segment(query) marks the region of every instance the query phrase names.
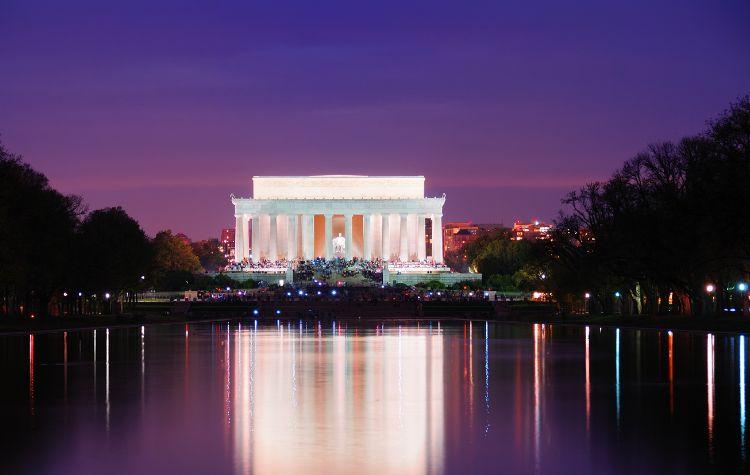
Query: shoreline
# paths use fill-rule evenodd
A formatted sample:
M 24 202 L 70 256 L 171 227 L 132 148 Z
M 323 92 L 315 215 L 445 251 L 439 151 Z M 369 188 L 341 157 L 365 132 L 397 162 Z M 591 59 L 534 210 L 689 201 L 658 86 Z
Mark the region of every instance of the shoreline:
M 388 321 L 459 321 L 476 320 L 510 324 L 542 324 L 585 327 L 590 326 L 644 330 L 653 330 L 707 333 L 740 334 L 750 333 L 750 320 L 744 320 L 740 317 L 705 318 L 687 317 L 651 317 L 645 316 L 633 317 L 572 315 L 565 317 L 534 315 L 523 316 L 501 315 L 490 315 L 458 311 L 453 314 L 436 314 L 432 315 L 416 314 L 409 309 L 378 308 L 376 312 L 369 312 L 365 315 L 356 315 L 353 311 L 342 314 L 325 314 L 326 307 L 317 308 L 321 313 L 310 310 L 311 314 L 294 316 L 288 311 L 277 316 L 265 311 L 263 316 L 254 317 L 247 314 L 227 313 L 223 315 L 221 311 L 205 312 L 193 316 L 184 314 L 170 315 L 139 314 L 75 317 L 52 317 L 34 322 L 22 321 L 0 321 L 0 336 L 12 336 L 70 331 L 83 331 L 104 328 L 122 328 L 158 325 L 203 323 L 255 319 L 262 321 L 309 319 L 329 321 L 369 322 Z

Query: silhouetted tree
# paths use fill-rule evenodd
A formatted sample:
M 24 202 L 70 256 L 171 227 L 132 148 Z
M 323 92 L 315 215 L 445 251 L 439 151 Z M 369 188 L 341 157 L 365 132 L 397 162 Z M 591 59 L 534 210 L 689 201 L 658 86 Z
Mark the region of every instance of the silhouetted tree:
M 0 143 L 0 287 L 2 294 L 2 312 L 7 315 L 47 315 L 49 301 L 61 287 L 66 278 L 70 268 L 73 238 L 78 219 L 83 210 L 80 197 L 64 195 L 51 188 L 46 177 L 22 161 L 20 156 L 11 154 Z
M 185 290 L 191 288 L 193 281 L 192 275 L 201 270 L 200 263 L 191 246 L 182 238 L 168 230 L 158 232 L 152 241 L 153 256 L 152 281 L 155 288 L 162 290 Z
M 206 272 L 216 272 L 223 268 L 227 265 L 227 260 L 220 248 L 220 241 L 216 238 L 199 241 L 192 243 L 192 247 L 194 252 L 197 256 L 201 265 Z
M 625 313 L 707 313 L 710 308 L 720 312 L 728 299 L 734 302 L 731 306 L 746 308 L 747 296 L 738 294 L 733 283 L 746 279 L 750 270 L 750 114 L 750 100 L 744 98 L 730 108 L 701 135 L 684 139 L 677 144 L 667 143 L 656 144 L 626 163 L 606 182 L 589 184 L 564 199 L 565 211 L 557 222 L 555 237 L 549 250 L 552 283 L 562 292 L 576 292 L 576 299 L 589 290 L 597 307 L 606 312 L 616 305 Z M 712 305 L 705 289 L 707 283 L 715 284 L 717 302 Z
M 141 285 L 142 277 L 148 272 L 151 261 L 151 250 L 150 242 L 138 223 L 119 207 L 97 210 L 89 214 L 81 224 L 77 235 L 76 256 L 77 289 L 84 289 L 87 295 L 93 293 L 98 295 L 100 300 L 107 292 L 111 295 L 110 299 L 118 301 L 127 290 L 130 297 Z

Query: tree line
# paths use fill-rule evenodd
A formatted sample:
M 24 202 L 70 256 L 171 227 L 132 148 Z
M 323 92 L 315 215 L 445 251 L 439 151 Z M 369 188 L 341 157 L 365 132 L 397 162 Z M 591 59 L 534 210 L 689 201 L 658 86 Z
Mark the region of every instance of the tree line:
M 703 133 L 677 141 L 654 144 L 628 161 L 606 181 L 589 183 L 565 197 L 550 240 L 533 242 L 512 241 L 504 230 L 484 237 L 467 246 L 464 252 L 473 269 L 484 273 L 487 285 L 498 289 L 537 290 L 551 293 L 563 312 L 584 311 L 592 313 L 714 315 L 726 313 L 747 313 L 750 263 L 750 99 L 744 97 L 709 123 Z
M 225 276 L 211 277 L 200 272 L 218 270 L 226 264 L 217 239 L 189 243 L 185 237 L 161 230 L 152 240 L 147 236 L 138 223 L 120 207 L 100 209 L 89 212 L 80 197 L 61 193 L 53 188 L 46 177 L 9 151 L 0 143 L 0 312 L 3 316 L 44 317 L 50 313 L 85 314 L 118 311 L 145 289 L 181 290 L 197 286 L 204 290 L 229 284 Z

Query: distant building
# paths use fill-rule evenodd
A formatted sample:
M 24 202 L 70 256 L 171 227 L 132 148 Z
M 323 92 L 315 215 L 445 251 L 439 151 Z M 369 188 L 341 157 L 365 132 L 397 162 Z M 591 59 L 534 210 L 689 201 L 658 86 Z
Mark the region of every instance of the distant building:
M 527 224 L 520 221 L 516 221 L 513 226 L 511 239 L 516 240 L 545 240 L 550 238 L 550 233 L 552 229 L 552 225 L 536 220 Z
M 233 260 L 235 251 L 235 228 L 225 228 L 221 230 L 220 239 L 220 244 L 219 246 L 220 250 L 228 260 Z
M 464 245 L 475 240 L 478 236 L 480 232 L 480 228 L 476 225 L 470 222 L 447 222 L 443 228 L 443 232 L 444 254 L 454 254 L 460 251 Z
M 507 230 L 503 223 L 477 223 L 476 225 L 479 229 L 479 234 L 496 232 L 503 230 Z

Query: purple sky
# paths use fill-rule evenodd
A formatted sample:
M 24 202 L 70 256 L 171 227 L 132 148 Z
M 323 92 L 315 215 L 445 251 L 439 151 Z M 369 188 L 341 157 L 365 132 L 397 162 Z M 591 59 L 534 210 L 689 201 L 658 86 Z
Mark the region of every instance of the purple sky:
M 425 174 L 429 195 L 448 194 L 444 219 L 510 223 L 517 218 L 554 218 L 562 195 L 587 181 L 603 178 L 650 142 L 695 133 L 739 96 L 750 92 L 750 2 L 739 1 L 505 2 L 308 1 L 230 2 L 153 1 L 102 2 L 8 0 L 0 1 L 0 132 L 3 143 L 49 177 L 61 191 L 83 195 L 91 209 L 120 204 L 151 234 L 166 227 L 198 239 L 213 236 L 234 221 L 229 193 L 249 196 L 251 175 L 361 174 L 380 175 Z

